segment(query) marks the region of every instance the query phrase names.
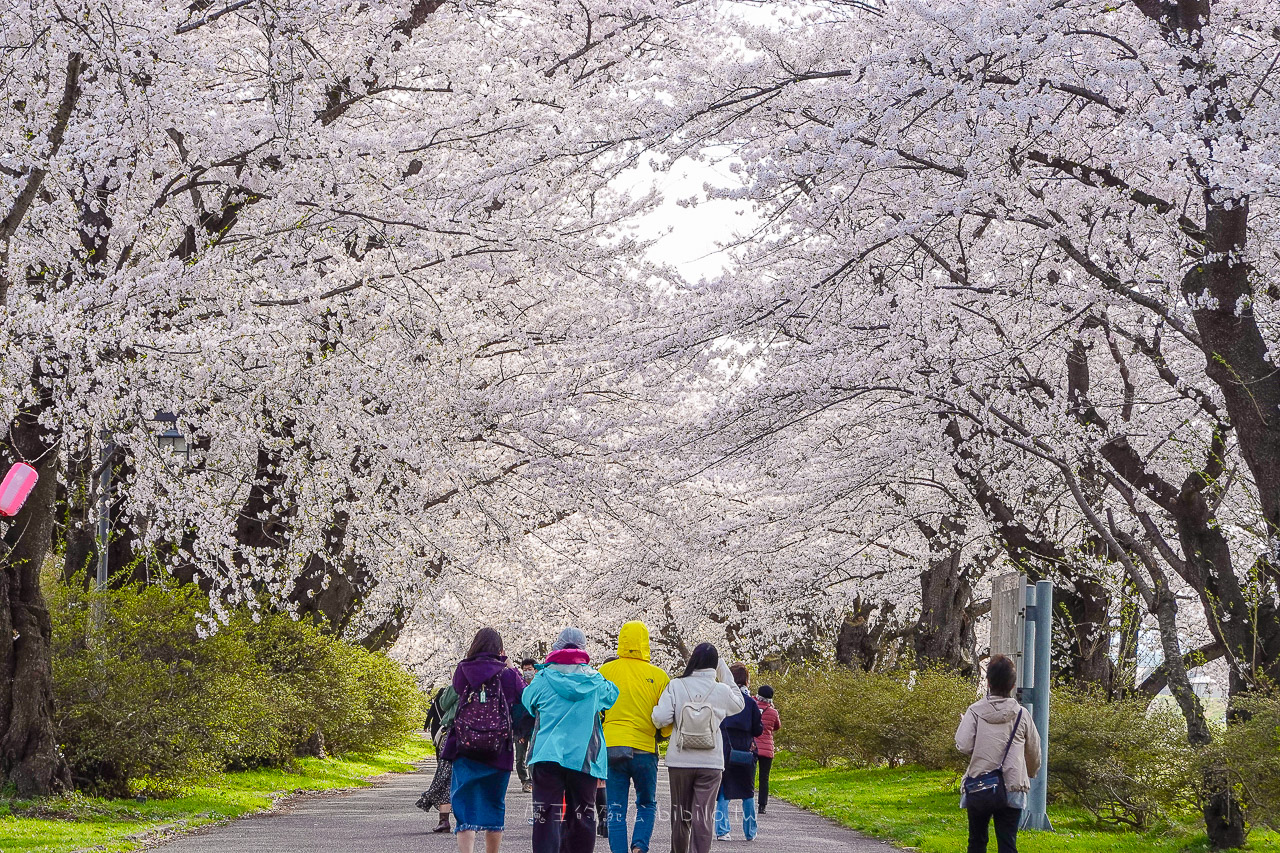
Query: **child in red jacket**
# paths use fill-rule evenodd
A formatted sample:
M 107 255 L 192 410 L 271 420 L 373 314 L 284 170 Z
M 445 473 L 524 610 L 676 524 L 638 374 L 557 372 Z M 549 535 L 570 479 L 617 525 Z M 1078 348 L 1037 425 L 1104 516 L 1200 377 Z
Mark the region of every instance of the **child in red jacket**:
M 758 759 L 759 774 L 758 791 L 758 814 L 765 814 L 769 791 L 769 773 L 775 753 L 774 733 L 780 730 L 780 715 L 773 705 L 774 691 L 770 685 L 761 685 L 756 698 L 762 713 L 763 733 L 754 740 Z

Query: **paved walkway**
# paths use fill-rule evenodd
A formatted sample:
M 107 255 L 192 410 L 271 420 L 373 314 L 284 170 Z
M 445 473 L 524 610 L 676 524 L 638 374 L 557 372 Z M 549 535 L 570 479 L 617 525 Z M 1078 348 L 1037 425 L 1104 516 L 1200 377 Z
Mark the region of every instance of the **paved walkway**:
M 179 838 L 163 845 L 164 853 L 400 853 L 449 853 L 457 850 L 452 836 L 431 834 L 437 818 L 419 811 L 413 804 L 429 782 L 435 765 L 428 759 L 416 773 L 385 776 L 370 787 L 337 794 L 302 796 L 276 811 L 250 817 Z M 772 801 L 761 820 L 757 839 L 749 844 L 742 840 L 739 811 L 732 841 L 715 843 L 714 847 L 723 853 L 743 852 L 775 853 L 888 853 L 896 848 L 870 839 L 780 801 Z M 507 805 L 507 827 L 502 848 L 510 853 L 524 853 L 531 849 L 531 796 L 522 793 L 514 774 Z M 659 772 L 659 818 L 651 847 L 654 853 L 669 851 L 669 833 L 663 807 L 667 801 L 666 770 Z M 608 853 L 607 841 L 599 839 L 596 853 Z

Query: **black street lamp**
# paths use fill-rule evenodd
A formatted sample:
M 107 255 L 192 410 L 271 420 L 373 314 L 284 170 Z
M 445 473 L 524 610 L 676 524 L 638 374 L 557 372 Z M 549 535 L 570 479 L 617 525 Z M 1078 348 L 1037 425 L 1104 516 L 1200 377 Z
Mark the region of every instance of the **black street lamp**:
M 190 447 L 187 437 L 177 426 L 178 418 L 176 414 L 165 412 L 157 412 L 152 420 L 162 427 L 156 432 L 156 440 L 161 451 L 181 456 L 185 462 L 190 462 Z

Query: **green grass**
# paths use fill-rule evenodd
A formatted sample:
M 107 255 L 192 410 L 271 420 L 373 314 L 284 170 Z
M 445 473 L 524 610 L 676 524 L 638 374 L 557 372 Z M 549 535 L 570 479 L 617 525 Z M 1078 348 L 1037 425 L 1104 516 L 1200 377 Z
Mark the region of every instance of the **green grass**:
M 853 829 L 926 853 L 964 853 L 967 841 L 966 815 L 959 807 L 958 778 L 952 773 L 909 768 L 887 769 L 826 769 L 796 761 L 786 761 L 774 768 L 770 790 L 794 804 L 816 812 Z M 1198 853 L 1207 849 L 1205 837 L 1194 825 L 1166 825 L 1141 834 L 1100 826 L 1088 811 L 1053 804 L 1048 811 L 1056 833 L 1033 832 L 1019 833 L 1019 853 Z M 1280 853 L 1280 834 L 1259 831 L 1252 833 L 1248 850 Z
M 291 770 L 264 770 L 222 774 L 190 789 L 183 796 L 140 803 L 133 800 L 107 800 L 85 797 L 77 794 L 34 801 L 0 801 L 0 853 L 62 853 L 90 849 L 98 853 L 119 853 L 137 849 L 156 837 L 269 809 L 281 797 L 294 792 L 331 790 L 365 785 L 369 778 L 389 772 L 402 772 L 411 769 L 410 763 L 430 754 L 430 743 L 422 737 L 412 737 L 400 748 L 374 755 L 356 755 L 322 759 L 299 759 Z

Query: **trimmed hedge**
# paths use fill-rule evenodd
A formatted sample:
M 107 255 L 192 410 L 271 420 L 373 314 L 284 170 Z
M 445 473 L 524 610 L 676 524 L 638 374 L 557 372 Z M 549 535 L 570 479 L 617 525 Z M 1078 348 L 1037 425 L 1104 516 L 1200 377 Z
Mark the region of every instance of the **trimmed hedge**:
M 240 611 L 215 632 L 208 632 L 209 601 L 191 584 L 132 585 L 102 592 L 61 585 L 50 591 L 57 735 L 79 789 L 103 796 L 170 795 L 201 777 L 216 771 L 285 764 L 301 753 L 373 751 L 394 745 L 420 726 L 425 704 L 414 679 L 394 661 L 344 642 L 308 622 L 295 622 L 282 615 L 261 615 L 259 622 Z
M 1239 707 L 1251 715 L 1248 720 L 1215 733 L 1215 747 L 1200 751 L 1187 744 L 1185 722 L 1171 703 L 1149 704 L 1146 697 L 1111 700 L 1080 690 L 1060 689 L 1054 691 L 1050 727 L 1049 775 L 1051 799 L 1082 805 L 1104 823 L 1139 829 L 1190 815 L 1199 808 L 1204 767 L 1210 760 L 1228 768 L 1245 796 L 1253 823 L 1280 824 L 1280 698 L 1254 697 L 1238 700 Z M 957 784 L 968 760 L 954 748 L 954 734 L 963 710 L 977 698 L 975 682 L 944 671 L 869 673 L 832 667 L 797 667 L 771 677 L 783 725 L 777 739 L 782 749 L 825 766 L 840 765 L 856 768 L 910 765 L 955 772 Z
M 932 769 L 962 770 L 966 763 L 954 747 L 954 731 L 963 712 L 975 697 L 971 681 L 940 671 L 870 673 L 839 668 L 795 667 L 782 674 L 770 674 L 783 724 L 778 736 L 779 746 L 826 766 L 842 761 L 853 767 L 915 765 Z

